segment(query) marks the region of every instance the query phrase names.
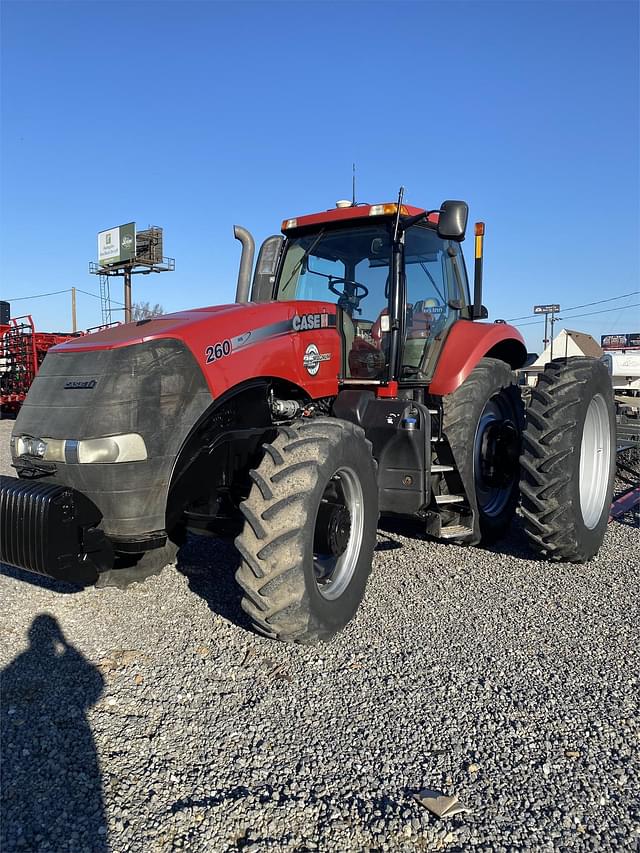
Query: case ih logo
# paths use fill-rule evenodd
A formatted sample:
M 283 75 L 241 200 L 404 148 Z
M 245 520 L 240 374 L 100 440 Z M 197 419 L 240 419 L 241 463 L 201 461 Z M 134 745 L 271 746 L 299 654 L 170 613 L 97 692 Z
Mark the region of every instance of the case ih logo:
M 65 389 L 79 390 L 84 389 L 89 390 L 94 388 L 97 384 L 97 380 L 93 379 L 89 380 L 79 380 L 69 381 L 65 383 L 64 388 Z
M 328 327 L 329 323 L 329 318 L 327 314 L 313 313 L 315 314 L 296 315 L 293 317 L 292 324 L 293 330 L 296 332 L 308 330 L 317 330 Z

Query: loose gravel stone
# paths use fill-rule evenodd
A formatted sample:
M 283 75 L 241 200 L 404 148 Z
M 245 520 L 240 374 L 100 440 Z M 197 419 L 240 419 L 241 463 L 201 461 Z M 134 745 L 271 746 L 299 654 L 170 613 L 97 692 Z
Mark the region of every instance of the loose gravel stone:
M 611 523 L 601 553 L 586 567 L 540 562 L 529 549 L 518 523 L 507 540 L 487 550 L 436 544 L 393 529 L 381 530 L 366 598 L 354 621 L 331 644 L 312 648 L 279 645 L 247 631 L 233 577 L 237 557 L 229 545 L 194 537 L 181 551 L 177 565 L 128 590 L 81 590 L 7 567 L 0 567 L 1 764 L 0 851 L 163 853 L 167 851 L 465 851 L 636 851 L 640 830 L 639 612 L 640 538 L 633 523 Z M 457 795 L 473 812 L 440 822 L 412 799 L 412 794 L 426 787 Z M 7 446 L 11 422 L 0 422 L 0 472 L 10 474 Z

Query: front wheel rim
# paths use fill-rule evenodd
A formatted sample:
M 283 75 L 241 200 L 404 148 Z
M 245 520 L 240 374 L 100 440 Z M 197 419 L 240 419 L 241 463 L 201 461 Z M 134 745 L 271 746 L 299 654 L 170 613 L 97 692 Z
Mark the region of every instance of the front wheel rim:
M 580 506 L 584 524 L 589 529 L 593 529 L 601 519 L 609 487 L 611 447 L 611 440 L 607 402 L 601 394 L 597 394 L 591 399 L 585 416 L 580 453 L 579 478 Z
M 316 518 L 314 528 L 314 544 L 313 565 L 316 586 L 321 596 L 328 600 L 335 600 L 342 595 L 352 580 L 360 553 L 364 532 L 364 498 L 361 483 L 355 471 L 348 467 L 340 467 L 327 483 Z M 324 528 L 327 516 L 327 507 L 334 507 L 338 516 L 342 538 L 346 543 L 343 548 L 339 545 L 331 549 L 327 544 L 327 532 Z

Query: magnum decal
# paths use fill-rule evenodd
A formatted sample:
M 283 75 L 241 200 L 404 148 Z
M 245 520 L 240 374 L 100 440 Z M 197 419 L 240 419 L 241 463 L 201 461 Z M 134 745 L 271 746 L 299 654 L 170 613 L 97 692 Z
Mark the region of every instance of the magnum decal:
M 320 364 L 331 359 L 331 353 L 327 353 L 321 354 L 314 343 L 308 345 L 303 358 L 303 365 L 307 371 L 311 376 L 315 376 L 318 372 L 320 368 Z

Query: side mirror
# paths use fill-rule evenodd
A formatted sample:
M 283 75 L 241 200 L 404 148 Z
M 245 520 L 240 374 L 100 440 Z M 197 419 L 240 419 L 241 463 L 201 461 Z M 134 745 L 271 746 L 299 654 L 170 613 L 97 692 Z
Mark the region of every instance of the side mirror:
M 442 205 L 439 214 L 438 229 L 438 233 L 440 237 L 458 242 L 464 240 L 468 216 L 468 206 L 464 201 L 446 200 Z
M 266 238 L 261 247 L 259 253 L 254 275 L 251 297 L 252 302 L 266 302 L 272 300 L 276 271 L 284 238 L 281 234 Z

